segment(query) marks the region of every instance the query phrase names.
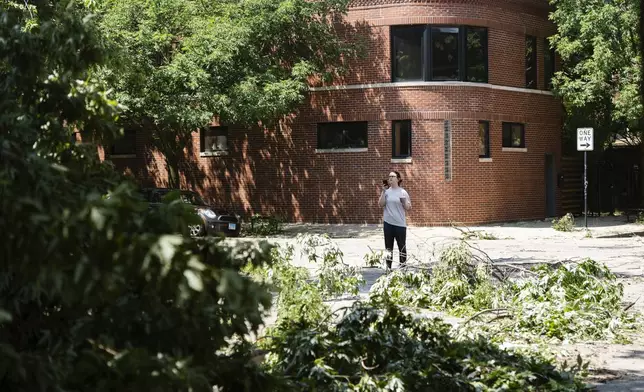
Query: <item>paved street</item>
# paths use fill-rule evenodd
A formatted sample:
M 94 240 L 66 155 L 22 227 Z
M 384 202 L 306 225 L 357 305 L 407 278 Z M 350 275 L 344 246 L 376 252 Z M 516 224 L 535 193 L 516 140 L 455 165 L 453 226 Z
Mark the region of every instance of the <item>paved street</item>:
M 495 236 L 498 240 L 469 240 L 470 244 L 480 249 L 496 262 L 531 263 L 570 259 L 579 260 L 588 257 L 607 264 L 620 278 L 624 284 L 625 302 L 637 301 L 633 308 L 644 313 L 644 299 L 639 298 L 644 292 L 644 225 L 626 224 L 623 217 L 589 218 L 590 239 L 583 228 L 583 220 L 577 220 L 577 230 L 573 232 L 558 232 L 552 229 L 550 221 L 534 221 L 465 228 L 461 230 L 482 231 Z M 571 353 L 581 353 L 584 358 L 590 359 L 593 366 L 605 370 L 607 379 L 616 380 L 598 386 L 598 390 L 606 392 L 619 391 L 644 391 L 644 336 L 629 345 L 604 344 L 562 345 Z M 294 224 L 287 226 L 283 235 L 271 237 L 270 241 L 278 244 L 295 243 L 294 238 L 299 233 L 327 233 L 344 253 L 344 261 L 353 265 L 365 266 L 363 256 L 372 250 L 378 251 L 384 248 L 381 225 L 340 225 Z M 434 261 L 443 247 L 460 240 L 462 233 L 454 228 L 440 227 L 409 227 L 407 233 L 410 263 Z M 371 285 L 382 273 L 382 269 L 365 269 L 366 284 L 361 291 L 361 296 L 366 296 Z M 312 268 L 304 257 L 300 257 L 296 247 L 296 263 Z M 334 307 L 345 306 L 352 300 L 334 302 Z M 244 238 L 240 241 L 258 240 L 251 238 Z

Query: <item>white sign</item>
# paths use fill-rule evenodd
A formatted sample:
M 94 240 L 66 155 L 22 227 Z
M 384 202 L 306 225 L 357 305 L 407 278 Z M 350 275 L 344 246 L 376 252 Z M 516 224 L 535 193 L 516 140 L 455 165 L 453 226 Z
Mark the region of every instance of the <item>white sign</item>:
M 589 128 L 577 128 L 577 151 L 593 151 L 593 147 L 594 143 L 593 138 L 593 128 L 587 127 Z

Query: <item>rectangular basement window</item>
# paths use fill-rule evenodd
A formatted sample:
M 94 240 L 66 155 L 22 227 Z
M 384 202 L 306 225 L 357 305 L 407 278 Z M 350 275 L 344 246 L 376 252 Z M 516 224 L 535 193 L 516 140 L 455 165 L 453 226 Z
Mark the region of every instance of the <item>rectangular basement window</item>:
M 125 130 L 123 137 L 118 138 L 114 142 L 110 147 L 109 154 L 108 154 L 110 158 L 136 158 L 136 131 L 132 130 Z
M 339 122 L 321 123 L 317 124 L 317 147 L 316 152 L 364 152 L 368 150 L 368 122 L 363 121 L 357 122 Z
M 200 156 L 204 157 L 215 156 L 223 156 L 228 155 L 228 128 L 224 126 L 217 127 L 210 127 L 207 129 L 200 129 Z

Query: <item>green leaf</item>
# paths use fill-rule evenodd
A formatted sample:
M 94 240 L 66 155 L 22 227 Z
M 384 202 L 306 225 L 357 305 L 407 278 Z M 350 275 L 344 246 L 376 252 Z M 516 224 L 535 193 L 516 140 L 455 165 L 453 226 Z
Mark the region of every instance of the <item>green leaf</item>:
M 192 270 L 184 270 L 184 275 L 188 281 L 188 285 L 194 290 L 199 292 L 203 291 L 203 282 L 200 275 Z

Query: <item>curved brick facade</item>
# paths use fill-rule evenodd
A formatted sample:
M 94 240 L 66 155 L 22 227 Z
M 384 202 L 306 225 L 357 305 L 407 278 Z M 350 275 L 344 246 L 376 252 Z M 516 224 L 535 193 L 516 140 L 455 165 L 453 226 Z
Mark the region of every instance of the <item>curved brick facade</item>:
M 545 89 L 544 66 L 544 38 L 554 33 L 554 28 L 547 19 L 548 0 L 355 0 L 347 19 L 356 27 L 356 34 L 368 43 L 368 57 L 349 66 L 350 72 L 332 86 L 316 86 L 291 122 L 273 130 L 228 129 L 228 155 L 200 158 L 198 133 L 194 135 L 194 149 L 185 165 L 185 186 L 199 190 L 206 197 L 248 213 L 280 214 L 293 221 L 361 223 L 381 221 L 382 211 L 377 207 L 378 185 L 390 170 L 400 170 L 413 204 L 409 219 L 411 224 L 446 224 L 450 222 L 474 223 L 546 217 L 546 154 L 551 160 L 550 182 L 555 212 L 561 211 L 555 177 L 560 160 L 562 115 L 561 104 Z M 488 32 L 488 83 L 450 82 L 420 82 L 392 83 L 390 26 L 412 24 L 461 25 L 486 27 Z M 343 152 L 317 152 L 317 123 L 335 121 L 368 121 L 368 149 Z M 137 158 L 112 159 L 116 164 L 159 184 L 165 181 L 161 157 L 144 153 L 145 135 L 137 135 Z M 412 120 L 412 157 L 404 162 L 392 162 L 392 120 Z M 537 37 L 537 89 L 525 89 L 525 34 Z M 502 149 L 502 122 L 523 123 L 525 128 L 525 149 Z M 490 159 L 479 159 L 478 121 L 489 121 Z M 451 123 L 451 180 L 445 177 L 445 119 Z

